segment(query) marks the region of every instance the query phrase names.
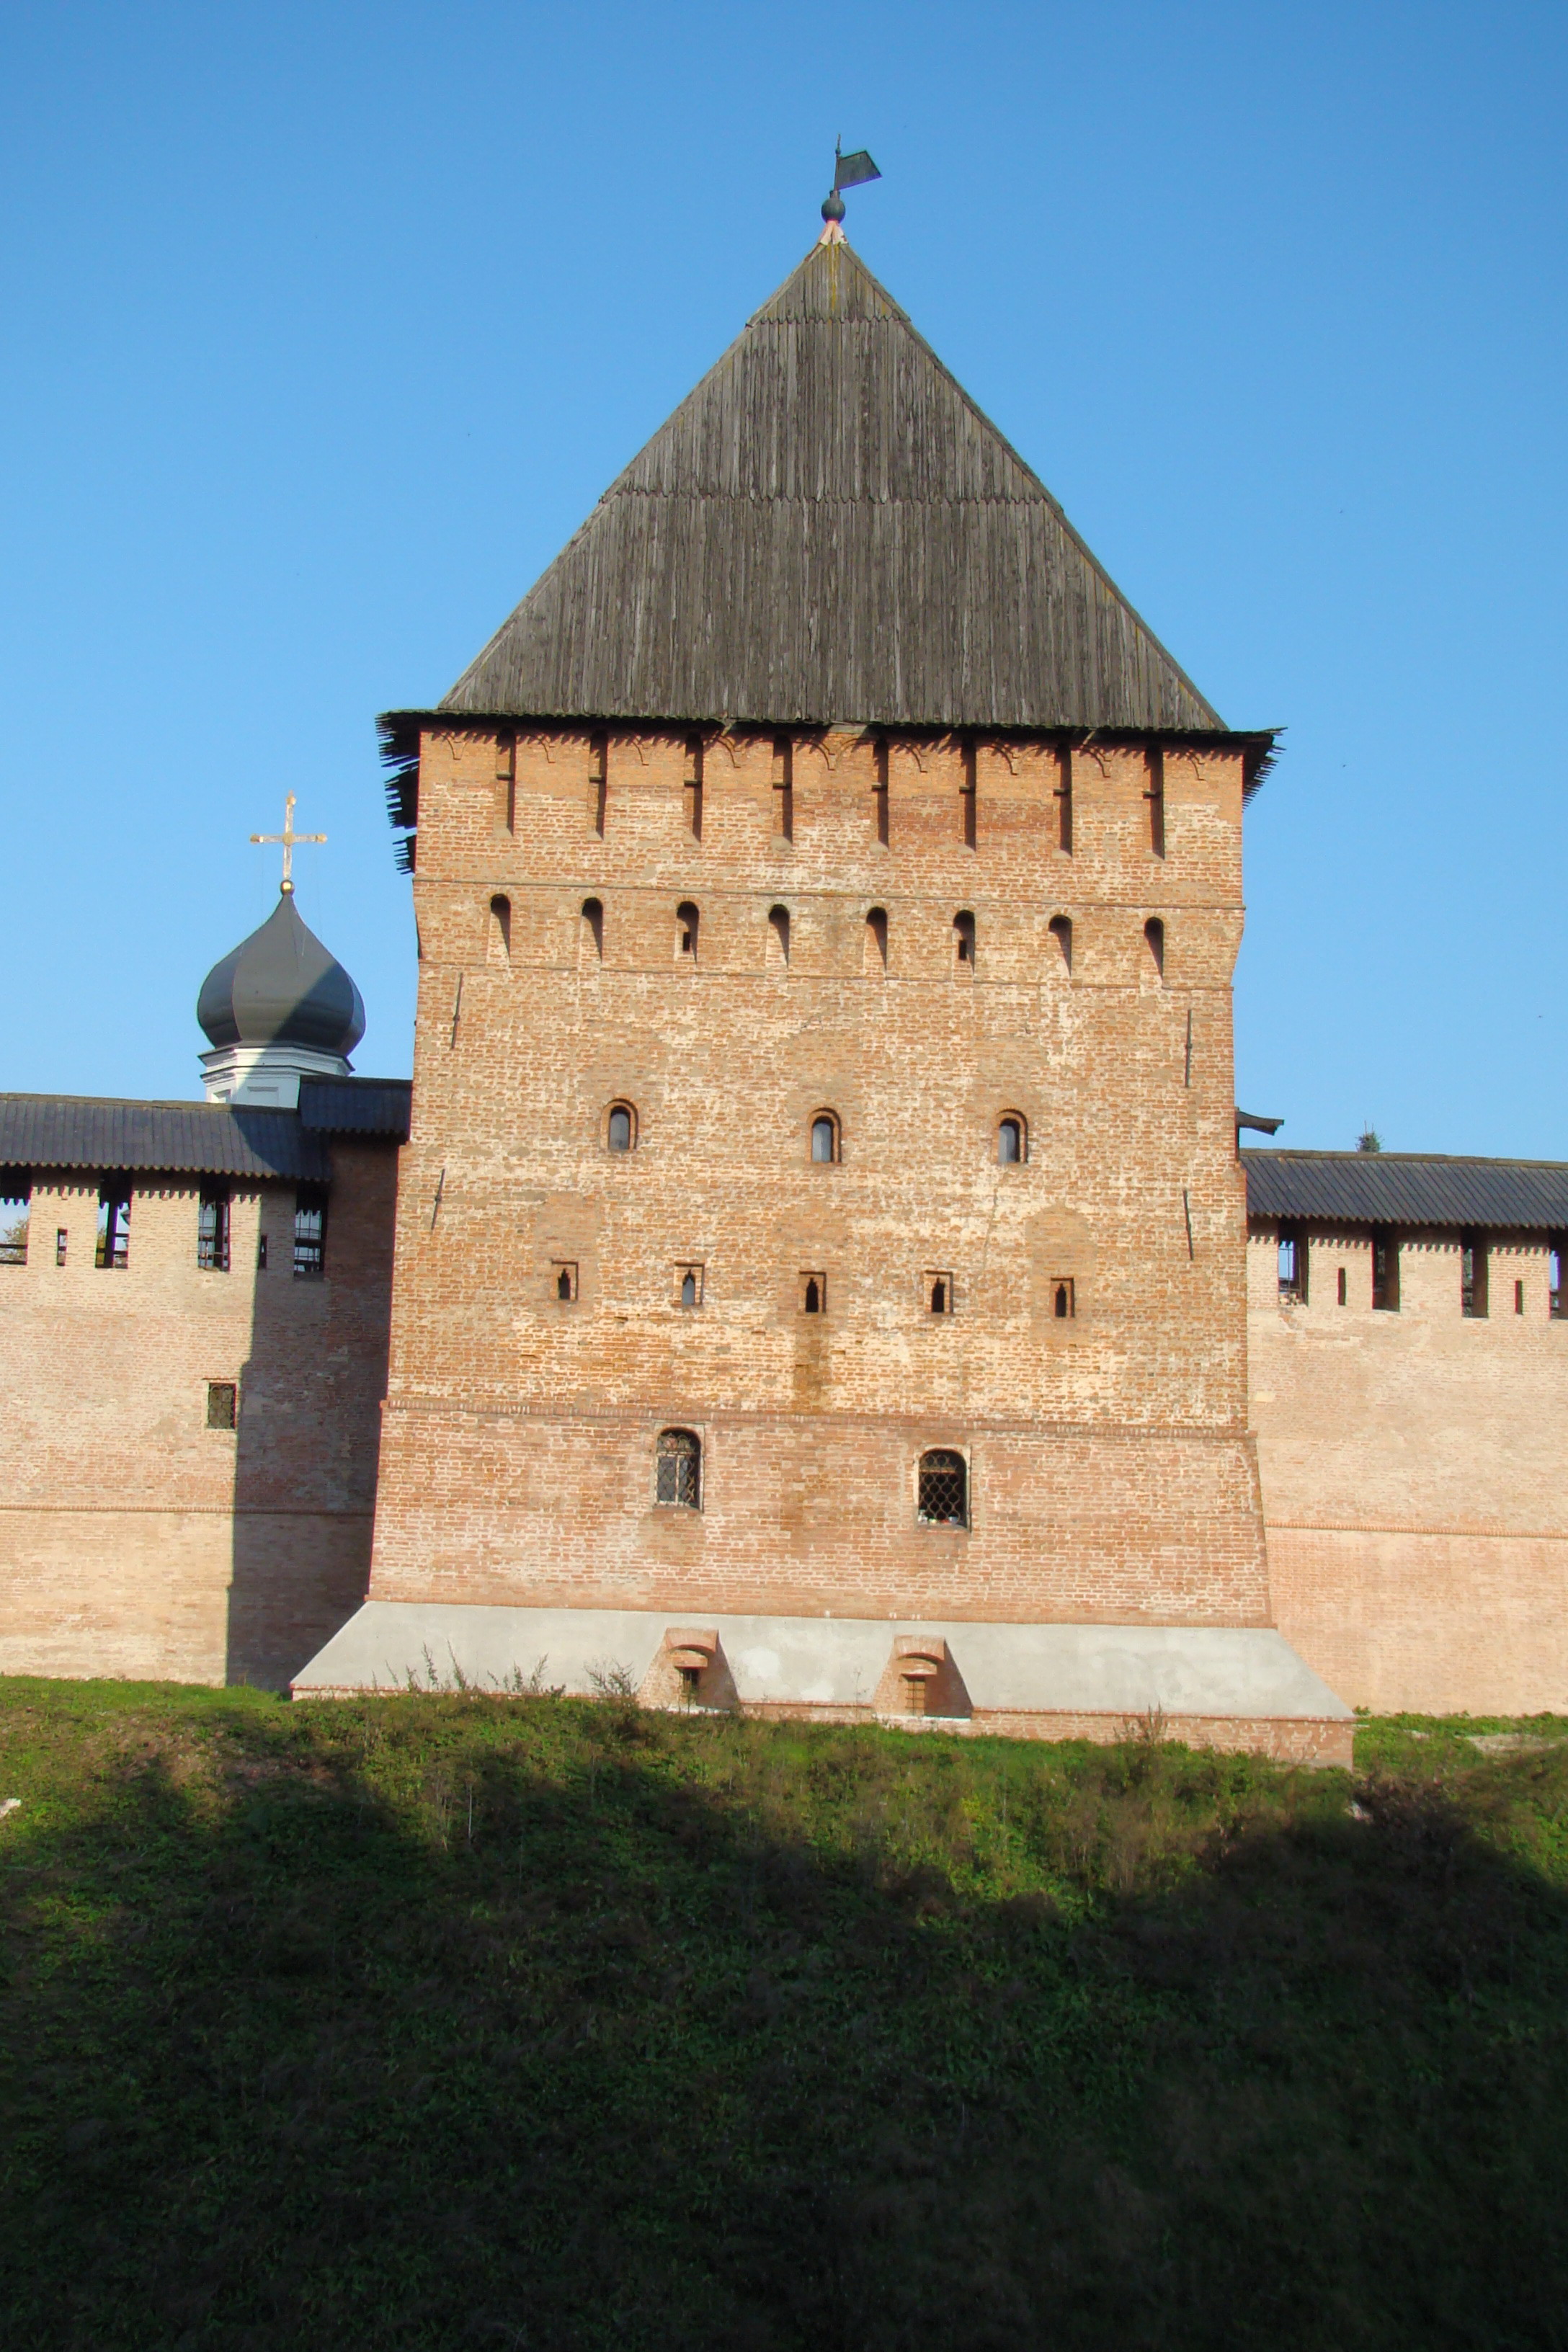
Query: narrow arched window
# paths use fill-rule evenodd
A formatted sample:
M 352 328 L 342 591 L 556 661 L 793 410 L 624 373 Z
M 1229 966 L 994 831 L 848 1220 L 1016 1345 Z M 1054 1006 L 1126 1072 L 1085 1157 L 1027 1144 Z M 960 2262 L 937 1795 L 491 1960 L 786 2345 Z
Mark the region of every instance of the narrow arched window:
M 782 905 L 775 905 L 769 910 L 766 960 L 770 968 L 778 969 L 787 968 L 790 960 L 791 923 L 789 910 Z
M 837 1161 L 840 1156 L 840 1131 L 838 1120 L 833 1113 L 825 1111 L 817 1113 L 813 1118 L 810 1134 L 810 1158 L 816 1163 L 829 1163 Z
M 1144 936 L 1148 950 L 1155 973 L 1163 978 L 1164 969 L 1165 949 L 1165 934 L 1163 922 L 1159 918 L 1151 918 L 1144 926 Z
M 700 1508 L 701 1444 L 696 1433 L 685 1429 L 666 1429 L 658 1434 L 656 1459 L 656 1501 L 660 1504 L 675 1505 L 694 1509 Z
M 1049 931 L 1058 951 L 1062 969 L 1070 974 L 1072 966 L 1073 942 L 1073 927 L 1070 919 L 1064 915 L 1057 915 L 1049 923 Z
M 997 1160 L 1002 1165 L 1020 1165 L 1026 1159 L 1027 1141 L 1026 1125 L 1020 1114 L 1007 1114 L 1000 1120 L 997 1130 Z
M 628 1152 L 636 1148 L 637 1125 L 635 1108 L 629 1103 L 618 1102 L 610 1107 L 607 1117 L 605 1135 L 607 1147 L 612 1152 Z
M 694 1270 L 688 1269 L 683 1275 L 680 1286 L 680 1305 L 689 1308 L 699 1304 L 697 1279 Z
M 602 961 L 604 940 L 604 910 L 602 903 L 595 896 L 584 900 L 581 911 L 581 932 L 580 950 L 583 960 L 589 962 Z
M 678 961 L 695 962 L 698 950 L 700 921 L 699 910 L 694 902 L 683 901 L 678 907 L 676 916 L 676 950 Z
M 497 895 L 489 901 L 489 918 L 487 940 L 487 961 L 492 965 L 504 966 L 510 962 L 510 932 L 511 912 L 510 900 L 504 896 Z
M 956 968 L 961 971 L 973 971 L 975 961 L 976 933 L 974 914 L 964 909 L 954 916 L 953 922 L 954 955 Z
M 968 1473 L 964 1457 L 954 1450 L 931 1450 L 921 1455 L 918 1477 L 918 1518 L 922 1525 L 961 1528 L 968 1526 Z
M 879 907 L 871 908 L 867 916 L 863 964 L 867 976 L 880 977 L 885 974 L 888 963 L 888 917 L 885 909 Z
M 808 1275 L 805 1279 L 802 1301 L 802 1311 L 809 1315 L 816 1315 L 822 1313 L 824 1307 L 823 1282 L 816 1275 Z

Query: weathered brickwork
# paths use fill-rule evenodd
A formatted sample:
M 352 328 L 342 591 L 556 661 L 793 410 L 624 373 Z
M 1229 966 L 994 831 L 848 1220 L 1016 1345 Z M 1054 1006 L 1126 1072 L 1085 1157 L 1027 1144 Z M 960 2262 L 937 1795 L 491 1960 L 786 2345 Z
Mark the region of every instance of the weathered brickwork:
M 133 1186 L 127 1263 L 121 1269 L 95 1265 L 99 1175 L 35 1171 L 26 1264 L 0 1266 L 0 1671 L 284 1684 L 362 1601 L 367 1576 L 380 1409 L 384 1385 L 395 1163 L 389 1148 L 335 1144 L 323 1279 L 297 1281 L 292 1273 L 294 1189 L 269 1183 L 233 1187 L 228 1272 L 197 1267 L 198 1179 L 142 1177 Z M 234 1383 L 239 1393 L 237 1428 L 208 1427 L 208 1383 Z
M 1307 1301 L 1280 1302 L 1276 1225 L 1259 1223 L 1248 1249 L 1252 1402 L 1262 1473 L 1274 1607 L 1280 1632 L 1347 1700 L 1373 1709 L 1518 1713 L 1568 1709 L 1568 1514 L 1563 1502 L 1564 1441 L 1568 1439 L 1568 1322 L 1550 1315 L 1550 1253 L 1541 1234 L 1489 1234 L 1486 1316 L 1463 1313 L 1460 1234 L 1447 1230 L 1400 1234 L 1398 1311 L 1373 1308 L 1371 1233 L 1315 1224 L 1307 1229 Z
M 424 738 L 416 898 L 421 947 L 414 1127 L 402 1173 L 390 1378 L 372 1591 L 379 1599 L 1042 1619 L 1267 1623 L 1268 1595 L 1255 1465 L 1246 1425 L 1244 1191 L 1234 1151 L 1229 983 L 1240 933 L 1240 750 L 818 735 L 537 732 L 516 739 L 457 728 Z M 973 1508 L 964 1531 L 917 1524 L 918 1460 L 934 1446 L 966 1457 Z M 701 1510 L 656 1500 L 655 1442 L 670 1426 L 703 1440 Z M 1027 1134 L 1021 1164 L 999 1160 L 999 1125 L 1011 1116 Z M 813 1162 L 812 1124 L 833 1118 L 838 1158 Z M 610 1149 L 615 1106 L 635 1119 L 635 1150 Z M 824 1313 L 803 1312 L 807 1276 L 826 1289 Z M 930 1310 L 938 1275 L 953 1312 Z

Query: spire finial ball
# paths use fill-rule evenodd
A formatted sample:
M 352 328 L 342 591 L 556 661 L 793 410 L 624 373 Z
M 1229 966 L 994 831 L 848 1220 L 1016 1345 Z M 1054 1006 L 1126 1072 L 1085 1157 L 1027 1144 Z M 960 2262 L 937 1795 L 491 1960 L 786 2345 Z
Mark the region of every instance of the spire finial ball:
M 830 223 L 841 223 L 846 216 L 846 208 L 842 196 L 834 189 L 822 204 L 821 214 L 825 221 Z

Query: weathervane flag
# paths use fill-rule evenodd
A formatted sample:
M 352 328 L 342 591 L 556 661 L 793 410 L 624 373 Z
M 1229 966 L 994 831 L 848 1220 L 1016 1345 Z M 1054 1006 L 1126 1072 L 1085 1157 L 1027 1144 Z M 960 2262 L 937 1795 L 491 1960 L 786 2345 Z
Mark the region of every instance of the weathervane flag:
M 861 150 L 844 156 L 836 144 L 835 193 L 878 179 L 882 176 L 868 151 Z

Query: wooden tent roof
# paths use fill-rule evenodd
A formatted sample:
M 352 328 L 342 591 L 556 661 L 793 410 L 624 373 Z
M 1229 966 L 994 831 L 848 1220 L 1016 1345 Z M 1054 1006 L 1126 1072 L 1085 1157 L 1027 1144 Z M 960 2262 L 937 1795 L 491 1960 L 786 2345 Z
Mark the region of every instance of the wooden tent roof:
M 1224 724 L 1100 567 L 1046 488 L 972 401 L 847 244 L 819 243 L 598 502 L 589 518 L 440 704 L 441 713 L 818 726 L 835 722 L 921 729 L 1100 729 L 1214 733 Z

